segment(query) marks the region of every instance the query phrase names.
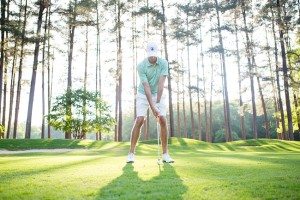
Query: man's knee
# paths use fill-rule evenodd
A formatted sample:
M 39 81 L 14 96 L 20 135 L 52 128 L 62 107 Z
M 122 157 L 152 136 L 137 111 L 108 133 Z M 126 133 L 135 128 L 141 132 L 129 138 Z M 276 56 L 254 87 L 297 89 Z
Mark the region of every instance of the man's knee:
M 161 125 L 163 127 L 167 125 L 166 118 L 162 116 L 162 117 L 159 118 L 160 127 Z
M 144 121 L 144 117 L 143 116 L 140 116 L 136 117 L 136 122 L 135 122 L 137 126 L 141 127 L 143 125 Z

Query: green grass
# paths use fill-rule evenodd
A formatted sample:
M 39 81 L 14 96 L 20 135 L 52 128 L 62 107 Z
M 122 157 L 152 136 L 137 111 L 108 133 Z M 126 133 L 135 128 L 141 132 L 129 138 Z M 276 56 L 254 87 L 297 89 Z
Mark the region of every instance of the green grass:
M 36 153 L 0 154 L 0 199 L 145 199 L 262 199 L 300 199 L 300 142 L 272 140 L 252 140 L 227 143 L 210 144 L 193 140 L 172 138 L 170 146 L 170 153 L 176 161 L 173 165 L 165 164 L 159 168 L 156 162 L 157 147 L 155 141 L 140 142 L 137 148 L 136 163 L 127 165 L 125 161 L 129 146 L 128 142 L 120 143 L 83 140 L 0 140 L 0 149 L 18 150 L 35 149 L 71 148 L 75 150 L 67 152 L 40 152 Z

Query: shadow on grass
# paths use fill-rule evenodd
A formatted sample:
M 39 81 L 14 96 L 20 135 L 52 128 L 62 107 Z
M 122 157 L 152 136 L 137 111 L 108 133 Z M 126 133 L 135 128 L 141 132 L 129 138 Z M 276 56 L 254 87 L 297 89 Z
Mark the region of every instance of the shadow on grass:
M 145 181 L 138 177 L 138 171 L 134 171 L 134 166 L 131 164 L 126 164 L 123 168 L 123 174 L 114 180 L 109 184 L 100 190 L 96 199 L 145 199 L 183 199 L 182 195 L 187 191 L 187 187 L 185 186 L 180 178 L 175 171 L 172 165 L 166 164 L 159 168 L 159 174 L 151 179 Z
M 52 172 L 59 171 L 74 167 L 78 167 L 82 165 L 87 165 L 90 163 L 92 163 L 100 161 L 106 157 L 92 157 L 94 158 L 84 159 L 80 159 L 73 161 L 66 161 L 65 163 L 59 164 L 50 165 L 43 167 L 41 167 L 37 166 L 30 169 L 27 169 L 23 171 L 21 170 L 8 172 L 4 174 L 1 174 L 0 172 L 1 177 L 1 181 L 2 180 L 10 181 L 14 179 L 26 178 L 30 176 L 35 175 L 46 173 L 50 173 Z
M 55 149 L 59 148 L 66 149 L 64 148 L 73 149 L 100 149 L 106 146 L 113 146 L 113 144 L 117 145 L 118 144 L 120 145 L 124 143 L 115 143 L 103 141 L 82 140 L 76 139 L 71 140 L 59 139 L 29 139 L 31 140 L 25 139 L 8 139 L 4 140 L 0 140 L 0 149 L 13 150 L 17 150 L 38 149 Z

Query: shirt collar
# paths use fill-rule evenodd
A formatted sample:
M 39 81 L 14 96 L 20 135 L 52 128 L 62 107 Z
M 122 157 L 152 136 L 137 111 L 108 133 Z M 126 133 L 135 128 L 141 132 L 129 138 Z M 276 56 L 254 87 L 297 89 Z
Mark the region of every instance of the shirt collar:
M 154 66 L 158 65 L 159 59 L 157 56 L 157 60 L 155 64 L 152 64 L 149 62 L 148 58 L 146 58 L 146 62 L 148 67 L 153 66 L 154 65 Z

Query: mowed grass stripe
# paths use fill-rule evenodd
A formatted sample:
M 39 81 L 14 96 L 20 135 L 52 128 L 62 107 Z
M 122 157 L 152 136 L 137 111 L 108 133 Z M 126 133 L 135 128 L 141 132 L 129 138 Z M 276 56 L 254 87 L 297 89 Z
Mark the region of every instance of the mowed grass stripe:
M 47 152 L 6 155 L 0 155 L 1 168 L 0 173 L 1 180 L 0 185 L 0 199 L 291 199 L 300 199 L 300 172 L 299 168 L 300 162 L 299 142 L 280 141 L 276 140 L 240 141 L 228 143 L 210 144 L 193 140 L 172 138 L 170 142 L 170 152 L 176 161 L 173 165 L 165 164 L 159 167 L 156 162 L 157 157 L 157 146 L 156 141 L 140 142 L 137 148 L 136 163 L 127 165 L 125 161 L 129 146 L 128 142 L 118 143 L 114 142 L 76 141 L 77 146 L 72 146 L 73 151 L 65 152 Z M 48 149 L 62 148 L 61 144 L 64 142 L 67 148 L 69 144 L 75 145 L 74 141 L 66 141 L 52 140 L 47 143 L 53 145 Z M 35 148 L 45 147 L 42 140 L 33 140 Z M 16 150 L 33 148 L 17 144 L 18 148 L 10 146 L 10 148 Z M 9 149 L 4 144 L 1 140 L 0 149 Z

